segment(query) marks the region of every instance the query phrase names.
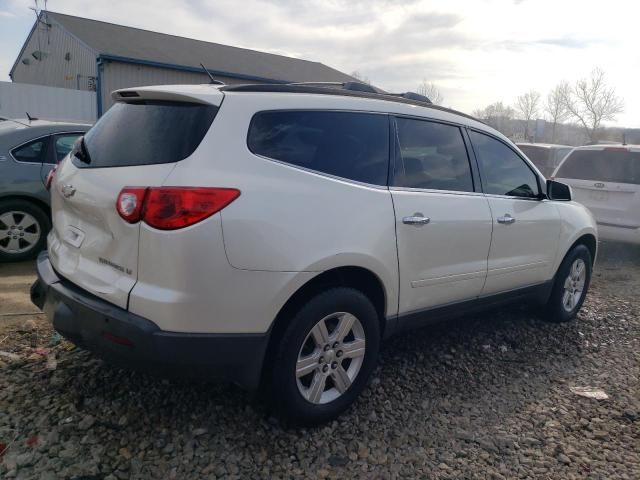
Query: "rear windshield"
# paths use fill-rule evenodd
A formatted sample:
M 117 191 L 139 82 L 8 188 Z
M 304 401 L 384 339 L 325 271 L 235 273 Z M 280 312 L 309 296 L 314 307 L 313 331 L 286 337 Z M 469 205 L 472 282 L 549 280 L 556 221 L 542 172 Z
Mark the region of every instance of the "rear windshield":
M 625 150 L 603 149 L 605 150 L 574 150 L 566 159 L 557 172 L 556 177 L 563 178 L 619 183 L 640 184 L 640 152 L 632 152 Z
M 86 149 L 89 155 L 89 164 L 74 157 L 74 164 L 79 167 L 92 168 L 145 165 L 177 162 L 191 155 L 199 145 L 212 123 L 218 109 L 214 106 L 193 103 L 149 101 L 142 101 L 131 103 L 117 103 L 106 112 L 84 137 Z

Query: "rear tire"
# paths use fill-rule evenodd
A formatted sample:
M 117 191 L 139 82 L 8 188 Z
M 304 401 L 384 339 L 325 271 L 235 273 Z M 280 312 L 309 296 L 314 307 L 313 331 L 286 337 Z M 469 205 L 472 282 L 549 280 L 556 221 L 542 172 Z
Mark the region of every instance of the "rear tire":
M 365 387 L 376 364 L 380 343 L 380 325 L 377 311 L 369 299 L 359 290 L 341 287 L 328 290 L 313 297 L 293 315 L 279 344 L 271 370 L 271 380 L 268 387 L 269 401 L 280 417 L 298 424 L 314 425 L 329 421 L 335 418 L 350 406 Z
M 8 262 L 21 261 L 33 258 L 46 247 L 46 237 L 51 227 L 51 223 L 47 214 L 37 204 L 24 200 L 15 199 L 0 202 L 0 262 Z
M 567 253 L 556 274 L 551 294 L 546 306 L 546 318 L 552 322 L 561 323 L 573 320 L 577 315 L 585 299 L 590 283 L 592 271 L 592 258 L 589 249 L 584 245 L 579 244 Z

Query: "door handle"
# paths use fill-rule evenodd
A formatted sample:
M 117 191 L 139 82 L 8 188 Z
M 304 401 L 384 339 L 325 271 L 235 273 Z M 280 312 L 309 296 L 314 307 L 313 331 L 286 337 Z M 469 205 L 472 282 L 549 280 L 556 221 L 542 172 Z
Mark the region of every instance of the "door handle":
M 402 221 L 404 224 L 418 226 L 422 226 L 430 223 L 430 217 L 424 217 L 424 215 L 420 213 L 414 213 L 414 215 L 410 216 L 403 217 Z
M 503 224 L 511 224 L 515 223 L 516 219 L 509 214 L 505 214 L 504 216 L 500 217 L 497 218 L 497 222 Z

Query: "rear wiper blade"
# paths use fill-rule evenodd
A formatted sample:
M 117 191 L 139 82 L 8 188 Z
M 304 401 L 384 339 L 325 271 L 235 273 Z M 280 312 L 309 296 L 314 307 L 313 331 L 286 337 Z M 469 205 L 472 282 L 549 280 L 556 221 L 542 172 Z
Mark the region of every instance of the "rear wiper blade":
M 77 158 L 84 163 L 89 164 L 91 163 L 91 158 L 88 151 L 85 143 L 84 136 L 79 137 L 73 150 L 73 155 Z

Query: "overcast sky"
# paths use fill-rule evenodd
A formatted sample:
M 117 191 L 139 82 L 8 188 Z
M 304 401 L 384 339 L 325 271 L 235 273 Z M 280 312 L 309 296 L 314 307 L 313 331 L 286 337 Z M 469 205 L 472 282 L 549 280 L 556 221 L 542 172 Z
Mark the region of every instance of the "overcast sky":
M 496 101 L 513 104 L 519 94 L 534 88 L 544 94 L 562 79 L 572 81 L 587 74 L 596 66 L 605 69 L 608 81 L 625 101 L 625 112 L 618 117 L 618 126 L 640 127 L 640 54 L 638 38 L 640 3 L 630 0 L 452 0 L 440 1 L 400 0 L 280 0 L 271 2 L 258 0 L 156 0 L 144 2 L 121 0 L 49 0 L 48 7 L 53 11 L 214 42 L 278 53 L 322 62 L 347 73 L 358 71 L 376 85 L 391 91 L 415 90 L 423 79 L 436 83 L 443 95 L 445 105 L 467 112 Z M 8 73 L 34 21 L 33 0 L 0 0 L 0 80 L 8 80 Z

